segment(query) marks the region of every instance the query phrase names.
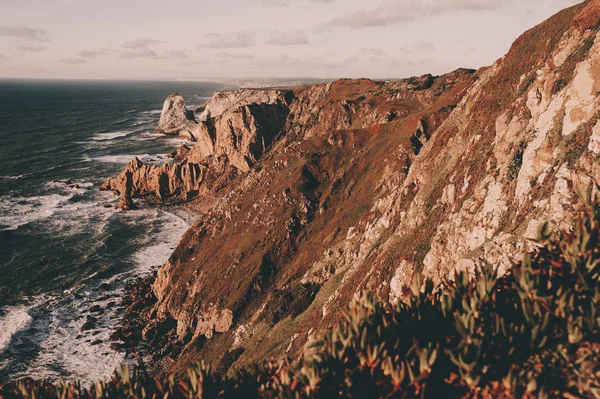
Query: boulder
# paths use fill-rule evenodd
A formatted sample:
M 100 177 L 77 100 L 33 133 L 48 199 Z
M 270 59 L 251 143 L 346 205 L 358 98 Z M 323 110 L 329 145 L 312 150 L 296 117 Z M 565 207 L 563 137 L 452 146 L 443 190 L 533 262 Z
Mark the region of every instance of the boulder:
M 173 159 L 176 161 L 182 161 L 186 160 L 190 152 L 190 147 L 186 146 L 187 145 L 182 145 L 182 146 L 168 154 L 168 157 Z
M 162 110 L 158 126 L 154 133 L 174 135 L 180 135 L 190 137 L 192 137 L 191 131 L 195 130 L 197 123 L 193 111 L 187 110 L 183 97 L 179 93 L 175 93 L 168 96 L 165 100 Z
M 130 195 L 128 195 L 124 193 L 125 194 L 122 194 L 118 204 L 117 207 L 118 209 L 127 210 L 133 210 L 137 208 Z

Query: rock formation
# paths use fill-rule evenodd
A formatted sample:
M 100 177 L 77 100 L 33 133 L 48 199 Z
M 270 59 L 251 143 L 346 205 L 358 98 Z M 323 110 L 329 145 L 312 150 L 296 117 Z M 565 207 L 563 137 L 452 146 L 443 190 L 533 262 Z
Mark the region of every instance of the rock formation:
M 202 164 L 184 162 L 177 164 L 164 164 L 160 166 L 152 165 L 146 165 L 142 161 L 135 157 L 118 176 L 109 180 L 100 187 L 101 190 L 111 190 L 120 195 L 127 197 L 144 197 L 153 194 L 157 197 L 162 200 L 171 196 L 180 195 L 187 199 L 191 199 L 197 195 L 204 178 L 206 168 Z
M 218 92 L 204 105 L 204 109 L 197 119 L 204 121 L 223 115 L 226 111 L 252 104 L 272 105 L 284 103 L 288 105 L 293 96 L 293 90 L 281 90 L 275 89 L 271 90 L 255 89 L 245 89 L 233 91 Z
M 170 199 L 189 201 L 203 192 L 210 192 L 219 188 L 222 184 L 221 179 L 229 180 L 234 178 L 237 174 L 235 168 L 224 158 L 211 158 L 209 163 L 195 163 L 189 162 L 185 159 L 178 163 L 157 165 L 144 164 L 139 158 L 135 157 L 118 176 L 110 179 L 100 186 L 100 190 L 111 190 L 122 197 L 118 207 L 124 209 L 133 209 L 132 198 L 144 197 L 163 201 Z
M 174 93 L 166 98 L 162 110 L 159 123 L 155 133 L 180 135 L 189 137 L 192 131 L 197 125 L 193 112 L 186 109 L 183 97 L 179 93 Z
M 152 284 L 153 301 L 138 317 L 168 329 L 170 348 L 156 357 L 172 356 L 174 371 L 191 361 L 202 359 L 225 369 L 278 354 L 300 355 L 318 328 L 326 328 L 340 318 L 340 310 L 367 291 L 393 301 L 401 297 L 417 271 L 440 284 L 457 269 L 493 268 L 503 273 L 528 250 L 540 224 L 548 219 L 555 226 L 568 229 L 578 206 L 576 188 L 595 190 L 600 183 L 600 0 L 593 0 L 565 10 L 519 37 L 505 57 L 478 71 L 459 70 L 439 77 L 426 76 L 398 81 L 344 80 L 286 91 L 217 93 L 199 119 L 195 145 L 187 156 L 187 162 L 204 162 L 218 156 L 238 171 L 234 178 L 221 181 L 218 199 L 189 230 Z M 155 168 L 183 168 L 179 166 L 145 167 L 138 164 L 128 166 L 132 175 L 155 183 Z M 198 189 L 212 168 L 207 162 L 192 184 L 174 183 L 169 188 Z M 122 187 L 125 176 L 109 187 Z M 133 193 L 140 189 L 134 178 Z M 147 184 L 156 193 L 157 185 Z M 145 334 L 152 336 L 152 325 Z
M 194 133 L 194 137 L 197 142 L 195 155 L 199 160 L 212 156 L 226 156 L 233 166 L 244 172 L 248 171 L 265 152 L 281 132 L 286 120 L 288 109 L 284 104 L 276 103 L 274 104 L 248 104 L 235 107 L 228 110 L 219 116 L 200 123 L 199 127 Z
M 101 190 L 111 190 L 123 197 L 123 208 L 130 208 L 131 198 L 152 196 L 162 201 L 173 197 L 186 200 L 196 197 L 202 189 L 206 173 L 210 174 L 217 179 L 216 175 L 228 168 L 228 175 L 235 174 L 229 166 L 240 172 L 247 172 L 267 150 L 282 131 L 289 111 L 286 105 L 286 92 L 276 91 L 264 97 L 268 103 L 247 103 L 247 100 L 256 100 L 262 98 L 255 93 L 249 97 L 242 90 L 226 96 L 231 107 L 219 106 L 219 116 L 205 120 L 199 123 L 194 120 L 185 106 L 183 98 L 177 93 L 167 96 L 156 132 L 167 134 L 178 134 L 195 142 L 192 148 L 183 146 L 169 155 L 175 160 L 176 164 L 166 164 L 159 166 L 145 164 L 137 158 L 133 159 L 117 177 L 110 179 L 101 186 Z M 239 100 L 234 100 L 235 96 L 239 96 Z M 207 165 L 215 166 L 207 169 Z

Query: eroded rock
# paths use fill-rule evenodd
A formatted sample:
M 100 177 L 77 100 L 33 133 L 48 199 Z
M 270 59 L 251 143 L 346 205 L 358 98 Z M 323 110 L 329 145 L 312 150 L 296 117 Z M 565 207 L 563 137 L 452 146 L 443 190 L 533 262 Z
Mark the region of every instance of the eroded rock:
M 191 132 L 197 125 L 194 115 L 192 111 L 187 110 L 183 97 L 179 93 L 175 93 L 168 96 L 165 101 L 162 109 L 159 124 L 154 133 L 158 133 L 191 137 Z
M 117 177 L 110 179 L 101 186 L 100 190 L 110 190 L 122 196 L 119 204 L 127 205 L 131 203 L 131 198 L 153 195 L 162 200 L 175 196 L 189 200 L 197 195 L 203 182 L 206 169 L 205 165 L 184 162 L 177 164 L 149 165 L 142 162 L 139 158 L 135 157 Z

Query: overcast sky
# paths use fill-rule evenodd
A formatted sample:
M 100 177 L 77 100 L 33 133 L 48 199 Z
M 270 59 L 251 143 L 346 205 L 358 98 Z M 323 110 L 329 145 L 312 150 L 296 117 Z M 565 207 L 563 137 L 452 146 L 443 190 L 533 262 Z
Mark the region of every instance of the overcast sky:
M 0 0 L 0 77 L 148 79 L 174 78 L 315 77 L 329 78 L 348 77 L 394 78 L 430 73 L 439 74 L 461 67 L 476 68 L 490 64 L 503 55 L 520 34 L 562 9 L 580 2 L 575 0 L 99 0 Z

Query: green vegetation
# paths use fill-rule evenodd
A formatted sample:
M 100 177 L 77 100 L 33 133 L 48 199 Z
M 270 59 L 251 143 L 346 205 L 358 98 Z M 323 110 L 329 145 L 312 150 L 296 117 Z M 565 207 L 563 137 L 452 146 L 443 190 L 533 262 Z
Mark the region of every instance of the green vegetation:
M 0 398 L 185 398 L 242 397 L 321 398 L 340 397 L 353 398 L 376 397 L 402 398 L 521 397 L 600 397 L 600 289 L 600 205 L 583 194 L 583 209 L 570 232 L 551 233 L 547 227 L 542 228 L 538 252 L 528 256 L 508 274 L 497 279 L 493 271 L 484 271 L 474 279 L 460 273 L 444 284 L 443 290 L 436 290 L 431 282 L 422 283 L 417 277 L 410 296 L 396 304 L 381 303 L 368 296 L 350 308 L 339 325 L 321 335 L 304 359 L 298 362 L 269 360 L 226 376 L 214 372 L 204 364 L 195 365 L 181 380 L 171 377 L 161 380 L 148 377 L 141 371 L 124 369 L 110 381 L 98 383 L 86 390 L 78 384 L 50 384 L 43 381 L 24 380 L 0 387 Z
M 518 177 L 520 170 L 522 166 L 524 153 L 528 143 L 525 141 L 520 142 L 515 151 L 506 173 L 506 177 L 509 181 L 513 181 Z
M 536 80 L 537 78 L 537 74 L 538 73 L 534 72 L 527 77 L 521 86 L 520 90 L 519 95 L 522 95 L 526 93 Z

